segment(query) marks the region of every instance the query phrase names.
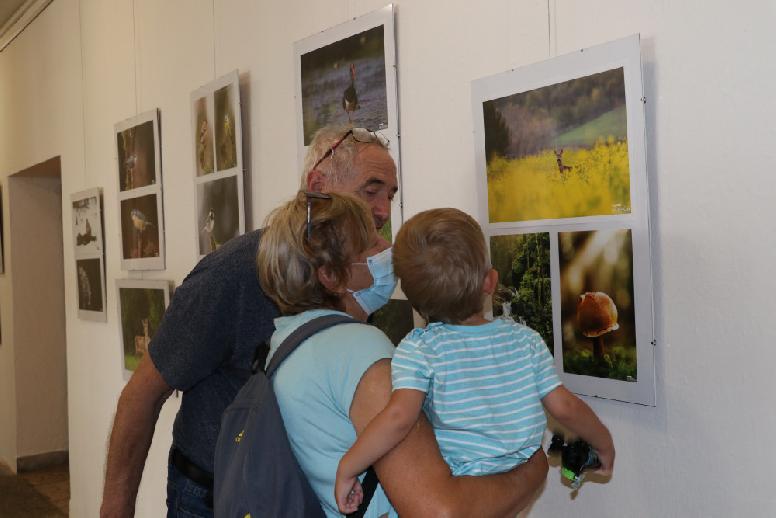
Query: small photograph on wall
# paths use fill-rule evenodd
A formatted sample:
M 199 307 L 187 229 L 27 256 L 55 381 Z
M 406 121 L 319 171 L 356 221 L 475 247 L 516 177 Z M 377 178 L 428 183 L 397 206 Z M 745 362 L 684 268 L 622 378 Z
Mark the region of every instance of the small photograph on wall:
M 393 5 L 388 6 L 328 28 L 294 43 L 294 70 L 296 75 L 295 94 L 297 121 L 297 142 L 298 162 L 301 174 L 307 148 L 318 130 L 326 126 L 341 126 L 344 134 L 348 128 L 365 128 L 378 134 L 389 142 L 388 151 L 396 164 L 399 189 L 392 204 L 390 225 L 384 228 L 384 236 L 390 241 L 402 223 L 401 180 L 394 16 Z
M 196 239 L 197 256 L 201 257 L 215 250 L 231 239 L 245 233 L 244 184 L 242 162 L 242 130 L 240 106 L 239 71 L 235 70 L 201 87 L 191 93 L 193 134 L 195 138 L 195 150 L 196 172 L 194 179 L 197 195 L 193 216 Z M 204 134 L 201 113 L 205 104 L 209 114 L 211 109 L 213 124 L 207 127 L 211 130 L 212 152 L 207 155 L 213 160 L 212 174 L 201 174 L 201 140 Z
M 107 314 L 105 306 L 105 281 L 103 260 L 101 256 L 83 259 L 76 259 L 76 267 L 79 316 L 82 319 L 106 322 L 107 318 Z
M 213 124 L 212 120 L 211 107 L 207 96 L 202 96 L 193 100 L 193 106 L 195 130 L 194 133 L 195 140 L 194 144 L 195 152 L 196 174 L 200 176 L 214 172 L 214 149 Z
M 490 236 L 491 263 L 499 275 L 499 283 L 493 298 L 493 314 L 498 317 L 514 321 L 527 326 L 538 332 L 542 337 L 551 353 L 554 353 L 551 265 L 550 260 L 551 256 L 550 237 L 548 232 Z
M 148 347 L 159 326 L 170 299 L 170 282 L 162 280 L 139 280 L 117 279 L 118 305 L 122 350 L 122 364 L 125 372 L 130 372 L 135 370 L 143 357 L 148 351 Z
M 623 214 L 631 211 L 628 154 L 626 105 L 623 67 L 618 68 L 487 101 L 482 104 L 487 168 L 489 222 L 506 222 Z
M 617 229 L 580 232 L 558 232 L 561 297 L 561 313 L 563 348 L 563 370 L 567 373 L 633 382 L 638 380 L 633 280 L 633 264 L 631 231 L 627 229 Z
M 115 125 L 119 179 L 118 198 L 120 207 L 122 252 L 121 269 L 126 270 L 160 270 L 165 268 L 161 164 L 159 129 L 159 111 L 154 109 L 123 121 Z
M 374 313 L 370 318 L 370 323 L 385 333 L 395 346 L 415 327 L 413 308 L 407 299 L 391 299 L 385 306 Z
M 199 249 L 200 255 L 205 255 L 221 247 L 224 243 L 240 234 L 240 219 L 239 214 L 240 210 L 238 182 L 236 177 L 233 176 L 210 182 L 197 184 L 198 229 L 199 233 Z
M 120 203 L 120 215 L 122 239 L 122 261 L 127 262 L 131 269 L 163 269 L 163 259 L 161 255 L 163 234 L 160 225 L 161 201 L 155 193 L 135 198 L 124 199 Z
M 155 110 L 144 116 L 135 124 L 126 121 L 117 126 L 116 135 L 118 159 L 119 185 L 120 191 L 132 190 L 157 183 L 158 137 L 156 126 L 156 112 Z
M 324 126 L 332 124 L 344 124 L 376 130 L 388 127 L 384 39 L 384 26 L 382 25 L 352 35 L 307 53 L 301 55 L 301 80 L 304 144 L 308 145 L 316 131 Z
M 237 84 L 230 83 L 215 91 L 214 95 L 215 113 L 215 134 L 217 171 L 223 171 L 237 167 L 237 140 L 235 111 L 239 109 L 239 105 L 235 102 L 236 96 Z
M 102 255 L 103 245 L 102 218 L 101 199 L 102 193 L 100 188 L 75 193 L 71 197 L 72 208 L 73 240 L 75 247 L 75 253 L 76 257 L 97 256 Z

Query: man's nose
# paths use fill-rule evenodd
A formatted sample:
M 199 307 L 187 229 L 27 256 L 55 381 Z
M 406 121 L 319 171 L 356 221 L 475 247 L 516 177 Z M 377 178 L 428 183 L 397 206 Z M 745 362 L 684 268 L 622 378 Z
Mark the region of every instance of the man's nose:
M 381 196 L 372 203 L 372 211 L 376 226 L 379 230 L 387 222 L 390 217 L 391 207 L 391 201 L 386 197 Z

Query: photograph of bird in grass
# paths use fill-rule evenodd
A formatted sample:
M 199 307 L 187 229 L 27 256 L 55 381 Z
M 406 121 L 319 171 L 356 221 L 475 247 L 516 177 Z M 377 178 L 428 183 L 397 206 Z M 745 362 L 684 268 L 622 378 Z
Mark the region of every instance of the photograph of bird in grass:
M 301 82 L 304 140 L 304 145 L 308 145 L 316 131 L 323 126 L 333 124 L 349 124 L 355 127 L 363 127 L 373 130 L 385 129 L 388 124 L 384 38 L 384 26 L 380 25 L 301 55 Z

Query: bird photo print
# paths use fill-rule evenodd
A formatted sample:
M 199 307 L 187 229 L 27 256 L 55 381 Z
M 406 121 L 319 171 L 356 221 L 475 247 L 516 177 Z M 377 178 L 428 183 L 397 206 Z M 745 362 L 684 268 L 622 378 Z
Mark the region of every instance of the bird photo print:
M 197 200 L 199 227 L 199 254 L 204 255 L 216 250 L 227 241 L 239 235 L 240 231 L 239 224 L 239 211 L 237 178 L 233 176 L 210 182 L 197 184 Z
M 154 193 L 136 198 L 132 198 L 121 201 L 121 223 L 123 259 L 129 259 L 154 258 L 159 256 L 159 229 L 157 205 L 157 197 Z
M 301 81 L 304 145 L 307 146 L 318 129 L 329 124 L 350 124 L 355 127 L 363 127 L 373 130 L 385 129 L 388 125 L 388 112 L 386 86 L 386 69 L 384 43 L 384 26 L 380 25 L 301 55 Z

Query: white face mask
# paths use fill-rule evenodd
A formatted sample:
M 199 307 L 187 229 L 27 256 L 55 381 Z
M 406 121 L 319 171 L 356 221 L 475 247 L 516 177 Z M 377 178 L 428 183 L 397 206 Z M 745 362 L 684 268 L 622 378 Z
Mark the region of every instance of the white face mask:
M 356 291 L 348 290 L 362 309 L 369 315 L 380 309 L 387 304 L 396 287 L 397 282 L 393 272 L 392 259 L 392 248 L 387 248 L 378 254 L 368 257 L 366 263 L 373 279 L 372 285 L 366 288 Z

